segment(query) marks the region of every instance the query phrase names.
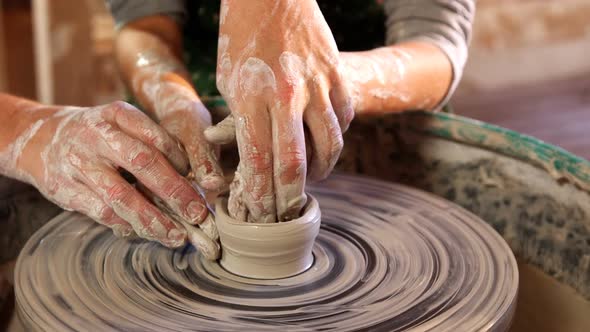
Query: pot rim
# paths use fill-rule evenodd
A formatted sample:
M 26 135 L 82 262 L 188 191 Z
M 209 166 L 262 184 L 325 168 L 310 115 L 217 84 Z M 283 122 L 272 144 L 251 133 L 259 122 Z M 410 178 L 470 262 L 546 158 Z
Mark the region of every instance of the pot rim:
M 237 221 L 228 214 L 227 205 L 228 198 L 225 196 L 217 198 L 215 205 L 215 219 L 216 223 L 224 222 L 224 224 L 241 227 L 265 227 L 263 228 L 271 227 L 275 228 L 282 227 L 288 227 L 292 225 L 305 224 L 319 222 L 321 217 L 318 218 L 314 217 L 320 213 L 318 200 L 312 195 L 306 193 L 308 199 L 303 209 L 304 213 L 298 218 L 289 221 L 269 223 L 257 223 Z

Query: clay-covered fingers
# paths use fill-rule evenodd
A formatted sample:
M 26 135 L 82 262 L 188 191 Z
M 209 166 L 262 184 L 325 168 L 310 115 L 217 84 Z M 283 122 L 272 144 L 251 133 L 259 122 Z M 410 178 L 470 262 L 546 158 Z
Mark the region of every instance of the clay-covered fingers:
M 206 142 L 202 133 L 198 133 L 198 138 L 194 137 L 192 141 L 197 143 L 193 144 L 187 144 L 186 149 L 189 156 L 193 177 L 198 185 L 203 189 L 209 191 L 219 191 L 227 186 L 219 160 L 218 156 L 219 154 L 217 149 Z
M 299 217 L 301 211 L 307 200 L 306 196 L 304 192 L 307 169 L 307 164 L 305 138 L 302 116 L 302 112 L 298 110 L 301 106 L 295 101 L 286 105 L 279 105 L 275 107 L 291 108 L 288 110 L 271 110 L 273 141 L 273 174 L 275 199 L 278 221 L 287 221 Z
M 185 225 L 188 234 L 188 238 L 192 245 L 196 247 L 203 256 L 204 257 L 209 260 L 215 260 L 219 258 L 220 254 L 220 247 L 218 243 L 209 236 L 202 228 L 190 225 Z
M 331 79 L 332 87 L 329 93 L 329 99 L 339 123 L 342 133 L 346 132 L 355 115 L 352 100 L 350 89 L 349 85 L 344 80 L 341 74 L 336 72 L 332 76 L 332 81 Z
M 171 137 L 162 127 L 158 125 L 142 112 L 128 103 L 118 101 L 102 107 L 102 115 L 105 120 L 117 126 L 128 135 L 156 148 L 163 154 L 179 173 L 184 174 L 188 173 L 189 161 L 184 152 L 176 140 Z
M 160 124 L 172 135 L 177 138 L 183 144 L 189 159 L 193 177 L 199 186 L 203 189 L 210 191 L 218 191 L 222 189 L 226 186 L 225 180 L 222 169 L 219 163 L 218 155 L 218 149 L 207 141 L 204 133 L 205 129 L 210 123 L 210 119 L 207 110 L 201 105 L 202 109 L 197 112 L 187 111 L 177 112 L 173 113 L 161 120 Z M 208 117 L 203 120 L 198 114 Z
M 309 166 L 308 179 L 311 181 L 318 181 L 326 178 L 332 171 L 339 157 L 343 147 L 343 142 L 342 131 L 339 119 L 333 109 L 332 104 L 328 95 L 319 93 L 309 105 L 304 114 L 304 121 L 308 129 L 309 139 L 311 142 L 311 159 Z
M 189 242 L 208 260 L 214 260 L 219 258 L 220 248 L 218 243 L 219 235 L 211 213 L 207 217 L 200 225 L 196 226 L 190 225 L 172 211 L 170 209 L 163 201 L 154 195 L 151 191 L 141 184 L 137 184 L 137 189 L 149 199 L 162 211 L 169 217 L 186 230 Z
M 197 224 L 203 221 L 208 213 L 205 201 L 184 177 L 180 175 L 176 171 L 158 150 L 140 141 L 130 137 L 121 132 L 114 132 L 109 135 L 101 149 L 101 154 L 115 164 L 131 173 L 144 185 L 160 198 L 177 214 L 191 224 Z
M 150 240 L 157 241 L 166 246 L 174 248 L 181 246 L 186 242 L 186 230 L 181 227 L 165 216 L 158 208 L 153 205 L 129 183 L 123 179 L 115 169 L 107 165 L 97 167 L 93 165 L 89 165 L 94 170 L 83 173 L 83 179 L 98 195 L 106 204 L 110 206 L 116 215 L 131 225 L 136 234 L 141 237 Z M 88 165 L 82 165 L 83 168 Z
M 211 143 L 219 145 L 227 144 L 231 143 L 236 140 L 235 124 L 234 117 L 230 113 L 226 118 L 215 125 L 210 127 L 206 129 L 204 133 L 207 140 Z
M 234 218 L 244 221 L 246 216 L 249 221 L 264 223 L 276 222 L 276 212 L 273 182 L 273 161 L 272 154 L 273 150 L 271 120 L 265 105 L 260 105 L 249 105 L 250 109 L 246 110 L 243 114 L 234 114 L 236 126 L 236 136 L 240 159 L 240 163 L 231 186 L 228 207 L 230 215 Z
M 214 241 L 218 241 L 219 239 L 219 234 L 212 214 L 210 213 L 205 220 L 199 226 L 199 228 L 203 230 L 203 231 L 210 239 Z
M 76 182 L 69 185 L 71 190 L 75 190 L 77 193 L 73 198 L 71 202 L 71 208 L 88 216 L 95 221 L 105 226 L 110 228 L 117 237 L 127 237 L 133 234 L 134 231 L 132 226 L 126 221 L 117 215 L 111 206 L 104 202 L 102 198 L 85 184 Z

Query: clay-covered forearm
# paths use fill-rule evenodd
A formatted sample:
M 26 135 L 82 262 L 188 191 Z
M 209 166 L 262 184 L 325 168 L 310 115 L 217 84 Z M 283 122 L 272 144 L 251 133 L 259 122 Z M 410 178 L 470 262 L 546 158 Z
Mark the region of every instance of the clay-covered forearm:
M 452 66 L 453 77 L 447 92 L 439 106 L 445 103 L 454 91 L 461 77 L 467 57 L 467 50 L 471 35 L 472 23 L 475 11 L 475 0 L 385 0 L 384 6 L 387 17 L 387 44 L 396 44 L 408 41 L 422 41 L 437 46 L 448 58 Z
M 0 116 L 0 151 L 4 150 L 5 147 L 14 142 L 15 137 L 18 136 L 18 133 L 23 131 L 26 126 L 30 123 L 29 119 L 32 114 L 23 114 L 18 111 L 28 106 L 33 107 L 40 105 L 35 102 L 31 101 L 4 93 L 0 93 L 0 103 L 1 107 Z
M 357 114 L 368 113 L 397 112 L 407 110 L 432 109 L 439 105 L 448 91 L 452 77 L 451 65 L 444 53 L 435 46 L 422 42 L 406 42 L 363 52 L 345 52 L 341 53 L 344 74 L 348 82 L 350 82 L 354 108 Z
M 2 93 L 0 93 L 0 103 L 2 110 L 0 113 L 0 175 L 11 177 L 26 182 L 32 183 L 29 174 L 22 169 L 21 160 L 23 151 L 29 142 L 35 135 L 48 116 L 56 111 L 55 107 L 45 106 L 34 101 Z
M 211 125 L 211 116 L 192 86 L 188 73 L 181 59 L 182 45 L 182 37 L 180 25 L 168 15 L 156 15 L 139 19 L 129 23 L 119 30 L 116 41 L 117 58 L 121 71 L 128 86 L 136 99 L 150 116 L 182 145 L 190 161 L 192 175 L 202 189 L 216 191 L 226 185 L 217 158 L 216 147 L 206 142 L 203 131 Z
M 192 87 L 189 79 L 189 75 L 181 59 L 182 45 L 182 36 L 179 24 L 168 15 L 155 15 L 136 20 L 126 25 L 119 30 L 116 39 L 116 57 L 122 75 L 128 87 L 143 107 L 154 119 L 160 119 L 165 115 L 159 113 L 165 109 L 171 111 L 163 99 L 170 94 L 166 83 L 170 83 L 176 87 L 183 86 L 186 93 L 196 98 L 196 93 Z

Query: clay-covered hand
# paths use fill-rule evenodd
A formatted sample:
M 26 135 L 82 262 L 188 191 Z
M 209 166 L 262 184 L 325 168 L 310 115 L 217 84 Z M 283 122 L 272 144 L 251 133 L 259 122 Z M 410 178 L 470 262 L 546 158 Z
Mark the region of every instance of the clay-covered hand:
M 149 115 L 173 137 L 181 143 L 186 151 L 190 164 L 193 177 L 201 188 L 210 191 L 218 191 L 226 187 L 221 167 L 219 166 L 217 149 L 205 139 L 203 132 L 211 123 L 211 116 L 191 84 L 188 73 L 181 59 L 181 35 L 178 25 L 168 17 L 155 16 L 142 19 L 126 26 L 117 34 L 117 58 L 124 77 L 135 96 Z
M 199 224 L 208 216 L 208 210 L 203 199 L 178 171 L 188 169 L 188 161 L 178 143 L 144 114 L 132 106 L 121 101 L 95 108 L 53 107 L 38 111 L 43 113 L 15 142 L 24 141 L 22 145 L 14 144 L 15 168 L 19 170 L 17 177 L 27 181 L 34 185 L 48 198 L 65 209 L 78 211 L 111 228 L 117 234 L 124 236 L 134 233 L 143 238 L 157 241 L 168 247 L 179 247 L 186 242 L 187 234 L 185 228 L 168 217 L 157 208 L 131 184 L 122 177 L 119 170 L 124 170 L 132 174 L 138 181 L 157 196 L 177 215 L 189 224 Z M 215 247 L 211 239 L 206 245 Z
M 287 0 L 236 1 L 226 0 L 221 4 L 217 78 L 217 86 L 232 111 L 232 117 L 223 122 L 218 128 L 208 129 L 207 137 L 219 144 L 231 139 L 232 133 L 222 132 L 233 126 L 227 122 L 235 121 L 235 131 L 240 157 L 240 163 L 231 186 L 228 209 L 232 217 L 245 221 L 272 222 L 288 220 L 298 216 L 306 201 L 304 187 L 307 176 L 312 180 L 323 179 L 330 173 L 341 151 L 343 143 L 342 134 L 347 128 L 354 115 L 347 87 L 342 80 L 337 46 L 329 28 L 314 0 L 291 1 Z M 310 143 L 306 148 L 305 132 L 309 133 Z M 307 158 L 310 154 L 309 171 Z

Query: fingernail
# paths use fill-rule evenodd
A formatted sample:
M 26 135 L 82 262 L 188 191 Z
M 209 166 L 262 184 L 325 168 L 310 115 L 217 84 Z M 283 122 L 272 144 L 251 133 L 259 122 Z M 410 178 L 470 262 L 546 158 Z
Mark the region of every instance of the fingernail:
M 168 244 L 172 247 L 178 247 L 184 244 L 184 243 L 186 239 L 186 231 L 177 229 L 171 229 L 168 233 L 167 237 L 168 239 Z
M 188 216 L 189 216 L 191 220 L 190 219 L 191 224 L 197 224 L 201 222 L 206 216 L 208 212 L 208 211 L 205 205 L 200 202 L 196 201 L 193 201 L 188 204 L 187 209 Z

